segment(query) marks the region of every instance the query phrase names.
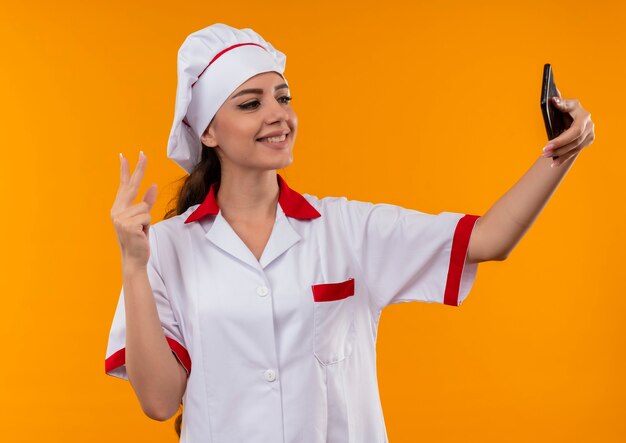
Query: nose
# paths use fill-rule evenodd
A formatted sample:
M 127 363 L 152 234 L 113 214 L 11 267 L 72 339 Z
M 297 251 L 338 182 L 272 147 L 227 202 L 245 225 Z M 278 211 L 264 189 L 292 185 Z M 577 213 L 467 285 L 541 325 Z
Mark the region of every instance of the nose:
M 269 104 L 266 108 L 267 112 L 265 120 L 267 124 L 271 124 L 278 121 L 287 121 L 289 118 L 289 114 L 287 110 L 284 105 L 277 101 L 277 100 L 273 98 L 269 102 Z

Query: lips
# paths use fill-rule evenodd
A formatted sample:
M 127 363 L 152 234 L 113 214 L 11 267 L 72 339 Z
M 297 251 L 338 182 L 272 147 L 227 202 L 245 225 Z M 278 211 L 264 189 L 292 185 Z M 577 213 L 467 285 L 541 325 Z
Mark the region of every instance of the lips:
M 285 141 L 287 137 L 288 136 L 284 134 L 282 135 L 266 137 L 258 139 L 259 141 L 273 143 L 279 143 Z
M 266 141 L 266 139 L 280 136 L 285 135 L 285 136 L 291 132 L 289 131 L 275 131 L 270 133 L 269 133 L 257 139 L 257 140 L 262 141 L 260 140 Z
M 290 137 L 286 134 L 279 134 L 279 135 L 261 138 L 257 139 L 257 142 L 261 143 L 266 146 L 275 149 L 282 149 L 288 147 L 290 143 Z

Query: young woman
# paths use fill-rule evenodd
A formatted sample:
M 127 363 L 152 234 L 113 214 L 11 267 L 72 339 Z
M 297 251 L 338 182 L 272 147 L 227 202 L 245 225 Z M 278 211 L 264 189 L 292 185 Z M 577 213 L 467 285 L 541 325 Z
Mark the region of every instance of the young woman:
M 134 204 L 148 160 L 142 154 L 131 177 L 128 162 L 121 154 L 121 180 L 111 215 L 122 253 L 123 285 L 111 330 L 105 365 L 106 373 L 129 380 L 146 414 L 157 421 L 171 418 L 183 402 L 184 416 L 179 434 L 182 442 L 377 442 L 387 441 L 377 385 L 375 343 L 381 309 L 390 304 L 417 300 L 459 306 L 471 289 L 479 262 L 505 259 L 535 220 L 582 149 L 594 141 L 594 126 L 587 111 L 574 99 L 561 99 L 555 104 L 574 118 L 571 128 L 551 142 L 525 175 L 481 217 L 448 212 L 432 215 L 392 205 L 370 203 L 334 197 L 319 198 L 292 190 L 276 170 L 290 166 L 298 125 L 284 73 L 285 57 L 253 31 L 216 24 L 188 36 L 179 52 L 179 74 L 175 117 L 167 154 L 189 173 L 177 199 L 176 211 L 152 226 L 150 212 L 156 197 L 156 185 L 149 187 L 140 203 Z

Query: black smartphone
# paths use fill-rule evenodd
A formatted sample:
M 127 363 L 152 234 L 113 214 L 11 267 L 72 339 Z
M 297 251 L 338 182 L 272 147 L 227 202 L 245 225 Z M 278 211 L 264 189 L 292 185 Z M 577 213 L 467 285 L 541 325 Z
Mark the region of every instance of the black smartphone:
M 544 64 L 541 97 L 541 109 L 549 141 L 555 138 L 571 126 L 573 119 L 568 113 L 561 112 L 554 104 L 551 99 L 553 97 L 560 97 L 555 84 L 553 71 L 550 64 Z M 558 156 L 554 156 L 553 160 L 558 158 Z

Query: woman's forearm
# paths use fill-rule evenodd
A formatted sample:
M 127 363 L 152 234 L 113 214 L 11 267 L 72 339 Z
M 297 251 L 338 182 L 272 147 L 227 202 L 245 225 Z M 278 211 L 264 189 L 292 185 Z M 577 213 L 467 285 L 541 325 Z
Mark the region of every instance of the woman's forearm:
M 533 223 L 575 161 L 582 149 L 592 144 L 595 139 L 594 124 L 588 111 L 582 107 L 578 99 L 565 99 L 561 97 L 551 97 L 552 104 L 561 112 L 569 114 L 573 119 L 569 128 L 551 140 L 544 148 L 546 158 L 540 157 L 515 185 L 494 204 L 485 215 L 478 220 L 470 238 L 467 261 L 474 262 L 493 260 L 505 260 Z M 551 168 L 553 160 L 548 157 L 558 157 Z
M 149 281 L 146 269 L 136 270 L 123 269 L 124 298 L 126 321 L 126 370 L 132 386 L 146 415 L 156 420 L 166 420 L 175 414 L 179 407 L 186 385 L 187 376 L 185 370 L 173 354 L 167 342 L 162 329 L 153 293 Z
M 470 239 L 468 251 L 468 262 L 477 262 L 506 259 L 514 248 L 531 226 L 577 158 L 578 154 L 569 158 L 557 167 L 550 167 L 552 159 L 539 157 L 531 167 L 478 221 Z

